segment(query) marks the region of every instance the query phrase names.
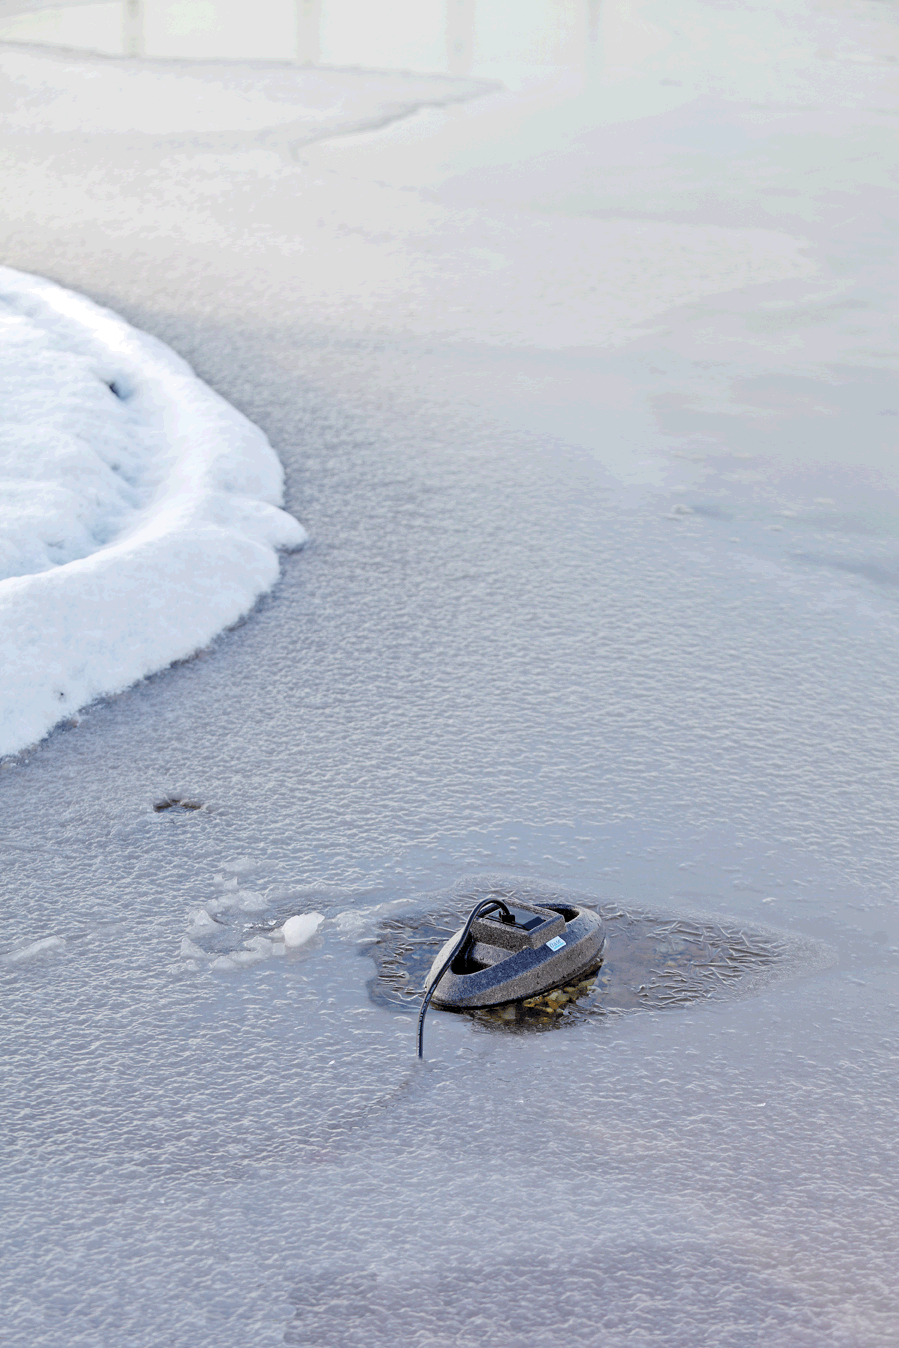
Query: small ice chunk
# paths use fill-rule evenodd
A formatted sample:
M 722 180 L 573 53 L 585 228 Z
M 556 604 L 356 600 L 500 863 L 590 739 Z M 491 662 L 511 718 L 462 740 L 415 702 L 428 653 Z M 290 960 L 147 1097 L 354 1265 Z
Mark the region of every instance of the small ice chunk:
M 340 931 L 352 935 L 358 935 L 366 926 L 370 924 L 374 916 L 381 911 L 381 905 L 370 908 L 346 911 L 338 915 L 335 919 L 335 923 Z
M 374 931 L 377 921 L 390 912 L 400 912 L 408 906 L 408 898 L 404 898 L 389 902 L 383 902 L 368 907 L 345 910 L 334 918 L 334 924 L 339 931 L 354 939 L 359 939 L 365 934 Z
M 268 904 L 264 897 L 258 892 L 247 890 L 240 890 L 238 896 L 238 901 L 237 905 L 242 911 L 251 912 L 256 912 L 261 911 L 267 908 Z
M 58 935 L 52 935 L 38 940 L 19 950 L 12 952 L 9 957 L 11 962 L 17 962 L 26 960 L 41 954 L 63 949 L 65 948 L 65 939 Z
M 228 911 L 236 907 L 238 902 L 236 894 L 227 894 L 206 901 L 205 908 L 208 913 L 213 915 Z
M 249 873 L 256 869 L 256 865 L 251 859 L 245 858 L 238 858 L 231 862 L 223 864 L 223 870 L 229 872 L 233 875 L 244 875 Z
M 254 964 L 265 958 L 265 955 L 255 950 L 242 950 L 238 951 L 234 951 L 229 957 L 233 962 L 235 966 L 244 967 Z
M 232 958 L 228 956 L 220 956 L 214 960 L 211 966 L 212 970 L 223 972 L 232 971 L 238 967 Z
M 218 931 L 220 927 L 205 909 L 201 908 L 190 915 L 187 932 L 188 936 L 200 936 Z
M 208 958 L 207 952 L 193 942 L 186 936 L 181 940 L 180 954 L 182 959 L 204 959 Z
M 273 945 L 272 941 L 258 934 L 244 942 L 245 949 L 257 952 L 261 958 L 266 958 L 272 954 L 273 949 Z
M 316 911 L 291 917 L 283 925 L 282 930 L 285 946 L 291 948 L 296 948 L 306 943 L 316 932 L 324 920 L 324 916 Z

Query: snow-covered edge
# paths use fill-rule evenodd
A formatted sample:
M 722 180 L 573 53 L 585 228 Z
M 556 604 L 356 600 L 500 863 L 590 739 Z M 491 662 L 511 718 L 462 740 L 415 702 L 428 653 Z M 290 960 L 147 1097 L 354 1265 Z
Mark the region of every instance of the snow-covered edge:
M 117 693 L 151 673 L 191 655 L 248 612 L 259 595 L 271 587 L 279 575 L 278 548 L 299 548 L 307 538 L 301 524 L 282 510 L 284 470 L 263 432 L 200 380 L 187 363 L 160 341 L 135 329 L 116 314 L 45 279 L 0 267 L 0 300 L 48 329 L 57 341 L 91 358 L 99 378 L 116 387 L 142 421 L 159 429 L 163 471 L 153 499 L 124 533 L 88 556 L 47 571 L 0 580 L 0 756 L 15 753 L 39 741 L 52 727 L 101 695 Z

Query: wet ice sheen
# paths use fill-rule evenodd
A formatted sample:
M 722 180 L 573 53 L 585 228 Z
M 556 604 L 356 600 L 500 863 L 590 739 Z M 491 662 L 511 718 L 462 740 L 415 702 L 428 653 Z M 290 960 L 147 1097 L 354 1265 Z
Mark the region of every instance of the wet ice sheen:
M 2 769 L 4 1332 L 13 1348 L 239 1348 L 294 1344 L 656 1348 L 893 1348 L 897 1340 L 895 1109 L 899 956 L 895 696 L 897 527 L 891 194 L 896 114 L 894 10 L 866 4 L 681 5 L 604 4 L 605 73 L 590 93 L 494 94 L 369 135 L 290 150 L 292 134 L 234 125 L 164 136 L 116 131 L 91 109 L 85 135 L 19 122 L 0 165 L 7 261 L 91 296 L 167 342 L 268 435 L 286 466 L 288 500 L 315 540 L 246 621 L 197 659 L 149 679 Z M 426 1064 L 416 1065 L 411 1017 L 370 1002 L 371 938 L 429 896 L 484 873 L 553 883 L 623 912 L 827 943 L 839 962 L 732 997 L 585 1019 L 562 1034 L 477 1033 L 465 1017 L 429 1016 Z M 256 958 L 288 918 L 321 912 L 317 935 L 296 951 Z M 222 66 L 220 77 L 260 108 L 261 72 Z M 653 315 L 652 283 L 684 261 Z M 5 957 L 53 937 L 65 943 L 18 961 Z M 219 972 L 211 964 L 243 949 L 247 964 Z M 221 930 L 187 935 L 201 909 Z

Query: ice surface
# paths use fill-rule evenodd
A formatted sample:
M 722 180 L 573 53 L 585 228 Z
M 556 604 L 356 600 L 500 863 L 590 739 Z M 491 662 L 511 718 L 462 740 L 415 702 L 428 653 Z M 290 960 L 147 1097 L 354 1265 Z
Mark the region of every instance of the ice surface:
M 388 122 L 421 106 L 453 102 L 470 95 L 479 83 L 424 75 L 370 72 L 364 79 L 343 70 L 307 68 L 301 74 L 289 63 L 262 63 L 241 69 L 223 62 L 145 62 L 77 57 L 65 52 L 39 52 L 7 45 L 0 48 L 0 92 L 4 97 L 4 116 L 9 129 L 19 133 L 65 133 L 77 127 L 78 133 L 163 136 L 267 133 L 267 139 L 285 135 L 302 142 Z
M 0 377 L 6 392 L 0 438 L 0 626 L 0 756 L 23 749 L 98 695 L 113 693 L 176 659 L 187 657 L 247 611 L 278 574 L 276 549 L 302 545 L 306 532 L 280 508 L 283 489 L 282 468 L 262 433 L 196 378 L 176 353 L 96 305 L 47 281 L 0 267 Z
M 12 1348 L 263 1348 L 270 1345 L 684 1348 L 895 1348 L 898 1220 L 895 1150 L 899 947 L 895 695 L 899 558 L 894 316 L 895 8 L 871 3 L 607 3 L 595 78 L 485 96 L 295 150 L 283 128 L 165 135 L 23 128 L 3 136 L 4 253 L 11 265 L 89 295 L 167 343 L 267 434 L 287 469 L 286 499 L 313 539 L 248 618 L 197 658 L 149 678 L 1 768 L 5 955 L 64 932 L 66 949 L 0 966 L 4 995 L 4 1332 Z M 782 944 L 823 941 L 837 963 L 689 1007 L 587 1017 L 563 1033 L 509 1034 L 431 1012 L 425 1063 L 416 1064 L 413 1018 L 369 999 L 370 943 L 383 923 L 434 904 L 464 877 L 489 872 L 586 892 L 606 908 L 767 932 Z M 325 916 L 315 941 L 276 959 L 274 931 L 309 911 Z M 220 66 L 221 81 L 258 90 L 259 71 Z M 218 921 L 218 933 L 186 936 L 199 908 Z M 46 55 L 48 102 L 61 59 Z M 268 906 L 244 912 L 244 890 Z

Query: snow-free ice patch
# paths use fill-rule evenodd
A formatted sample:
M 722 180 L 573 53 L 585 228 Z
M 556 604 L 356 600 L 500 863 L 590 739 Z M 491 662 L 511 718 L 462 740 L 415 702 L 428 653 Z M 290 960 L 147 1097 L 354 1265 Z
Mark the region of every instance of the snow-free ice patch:
M 18 752 L 99 695 L 114 693 L 176 660 L 186 658 L 245 613 L 278 576 L 278 548 L 301 546 L 306 536 L 299 523 L 281 509 L 284 471 L 264 434 L 198 378 L 173 350 L 85 298 L 41 278 L 0 267 L 0 633 L 0 755 Z

